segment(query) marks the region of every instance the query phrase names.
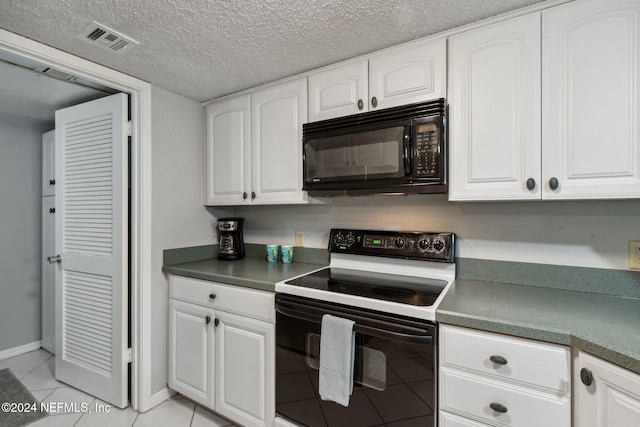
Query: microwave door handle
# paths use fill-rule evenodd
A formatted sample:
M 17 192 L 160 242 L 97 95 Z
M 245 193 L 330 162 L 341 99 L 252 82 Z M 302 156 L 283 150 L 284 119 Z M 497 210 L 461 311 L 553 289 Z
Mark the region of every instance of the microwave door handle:
M 403 136 L 403 158 L 404 170 L 405 176 L 411 176 L 411 166 L 410 149 L 411 149 L 410 145 L 411 137 L 411 126 L 405 126 Z

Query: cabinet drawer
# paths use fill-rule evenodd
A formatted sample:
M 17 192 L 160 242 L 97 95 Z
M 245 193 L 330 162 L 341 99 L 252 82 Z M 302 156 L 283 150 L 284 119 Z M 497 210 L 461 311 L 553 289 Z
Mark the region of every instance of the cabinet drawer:
M 494 425 L 528 427 L 551 426 L 557 427 L 570 426 L 571 418 L 571 402 L 570 398 L 540 392 L 458 371 L 442 368 L 441 373 L 440 399 L 441 409 L 452 412 Z M 507 408 L 505 413 L 498 412 L 491 408 L 491 403 L 497 403 Z
M 275 294 L 270 292 L 251 289 L 238 286 L 230 285 L 204 280 L 189 278 L 181 276 L 169 275 L 170 298 L 176 299 L 257 319 L 275 323 Z M 211 294 L 215 295 L 215 298 L 210 298 Z
M 487 424 L 481 423 L 475 421 L 442 411 L 440 411 L 439 416 L 439 421 L 438 425 L 441 427 L 487 427 Z
M 441 329 L 440 355 L 443 366 L 460 368 L 533 387 L 547 391 L 569 395 L 571 381 L 570 372 L 570 356 L 568 348 L 563 346 L 485 332 L 478 331 L 442 324 Z M 491 356 L 500 356 L 507 364 L 494 363 Z

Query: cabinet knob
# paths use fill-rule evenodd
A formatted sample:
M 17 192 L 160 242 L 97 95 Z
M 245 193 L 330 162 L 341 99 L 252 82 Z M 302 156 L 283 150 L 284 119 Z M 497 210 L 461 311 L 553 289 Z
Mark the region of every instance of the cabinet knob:
M 592 372 L 588 369 L 583 367 L 580 371 L 580 378 L 582 383 L 586 386 L 590 386 L 593 382 L 593 376 Z
M 531 178 L 528 178 L 526 182 L 526 186 L 529 191 L 533 191 L 535 189 L 535 185 L 536 185 L 535 179 Z
M 216 298 L 216 294 L 212 293 L 210 295 L 209 293 L 209 297 L 210 299 L 214 299 Z
M 490 359 L 493 363 L 501 365 L 505 365 L 508 363 L 507 359 L 501 356 L 497 355 L 492 355 L 491 357 L 490 355 Z
M 364 104 L 362 100 L 363 99 L 359 99 L 357 103 L 357 106 L 360 111 L 363 110 L 364 106 Z
M 557 190 L 559 186 L 559 182 L 557 178 L 555 177 L 553 177 L 549 179 L 549 186 L 551 190 Z
M 54 214 L 56 210 L 55 209 L 55 208 L 50 208 L 49 211 L 49 213 L 53 214 L 53 212 Z
M 205 321 L 208 326 L 209 322 L 210 324 L 211 318 L 210 316 L 206 316 Z
M 214 326 L 216 327 L 218 326 L 220 321 L 219 320 L 217 317 L 214 321 Z
M 243 199 L 244 199 L 246 200 L 248 196 L 247 192 L 243 192 Z
M 376 97 L 372 97 L 371 102 L 371 103 L 374 108 L 377 107 L 378 103 L 378 101 Z
M 251 198 L 253 201 L 256 197 L 256 194 L 253 190 L 251 194 Z
M 493 402 L 489 404 L 490 408 L 496 412 L 501 413 L 507 413 L 508 410 L 507 407 L 500 403 L 494 402 Z
M 49 185 L 55 185 L 55 179 L 50 179 L 49 181 Z

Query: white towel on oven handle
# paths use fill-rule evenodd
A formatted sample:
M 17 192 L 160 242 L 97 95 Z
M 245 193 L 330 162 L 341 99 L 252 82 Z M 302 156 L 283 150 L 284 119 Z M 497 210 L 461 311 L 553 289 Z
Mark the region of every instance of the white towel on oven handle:
M 355 343 L 354 321 L 330 315 L 325 313 L 322 318 L 320 345 L 319 392 L 321 399 L 335 402 L 347 407 L 353 388 L 353 378 Z

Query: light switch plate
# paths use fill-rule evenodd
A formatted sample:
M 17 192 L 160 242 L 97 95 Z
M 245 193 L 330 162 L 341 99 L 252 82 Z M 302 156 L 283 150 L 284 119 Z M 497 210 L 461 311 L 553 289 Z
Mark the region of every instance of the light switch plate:
M 629 246 L 629 269 L 640 269 L 640 240 L 632 240 L 628 242 Z

